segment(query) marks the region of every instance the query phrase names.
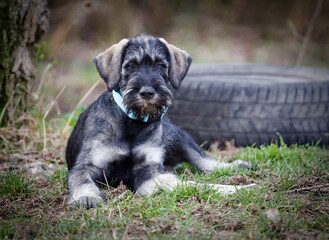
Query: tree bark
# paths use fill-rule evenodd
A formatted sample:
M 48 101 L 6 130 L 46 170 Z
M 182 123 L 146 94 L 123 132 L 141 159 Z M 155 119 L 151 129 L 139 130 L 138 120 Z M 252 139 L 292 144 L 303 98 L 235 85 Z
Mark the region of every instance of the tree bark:
M 46 0 L 0 0 L 0 90 L 0 121 L 0 125 L 4 125 L 9 121 L 15 122 L 16 118 L 30 107 L 32 102 L 31 88 L 36 77 L 35 67 L 38 49 L 38 44 L 44 34 L 48 30 L 49 22 L 49 13 Z

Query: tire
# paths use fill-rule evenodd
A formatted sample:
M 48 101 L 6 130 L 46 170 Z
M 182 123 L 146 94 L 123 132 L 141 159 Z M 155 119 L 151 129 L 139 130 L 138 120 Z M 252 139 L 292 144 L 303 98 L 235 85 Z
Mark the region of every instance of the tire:
M 302 67 L 247 64 L 239 65 L 201 64 L 192 66 L 178 91 L 174 92 L 175 100 L 168 114 L 172 121 L 192 135 L 199 144 L 217 141 L 222 142 L 234 140 L 237 146 L 258 145 L 268 144 L 274 141 L 279 142 L 280 135 L 286 144 L 311 144 L 318 141 L 322 145 L 329 146 L 329 70 Z

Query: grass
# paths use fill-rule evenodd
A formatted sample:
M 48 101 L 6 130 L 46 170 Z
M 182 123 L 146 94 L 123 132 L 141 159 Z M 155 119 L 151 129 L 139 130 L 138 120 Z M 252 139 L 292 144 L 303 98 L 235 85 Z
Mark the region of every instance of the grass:
M 0 196 L 13 196 L 13 197 L 22 195 L 23 196 L 29 194 L 33 192 L 33 190 L 32 186 L 33 180 L 27 178 L 20 172 L 15 173 L 14 171 L 8 171 L 8 172 L 0 174 L 0 186 L 1 184 L 0 192 Z
M 41 180 L 32 180 L 24 177 L 22 173 L 17 174 L 12 171 L 1 173 L 1 200 L 0 215 L 1 219 L 0 234 L 1 239 L 9 238 L 16 239 L 26 238 L 35 239 L 142 239 L 215 239 L 223 238 L 230 239 L 326 239 L 328 235 L 329 210 L 328 205 L 328 154 L 325 149 L 315 146 L 291 146 L 273 144 L 269 146 L 257 148 L 247 147 L 233 157 L 252 161 L 256 167 L 252 170 L 238 169 L 219 170 L 207 175 L 197 172 L 186 174 L 189 170 L 188 166 L 181 167 L 178 172 L 182 178 L 190 178 L 196 181 L 205 181 L 221 183 L 244 183 L 256 182 L 260 187 L 250 190 L 241 190 L 236 194 L 224 197 L 210 189 L 199 189 L 195 187 L 181 187 L 169 193 L 163 192 L 149 198 L 135 197 L 131 191 L 127 190 L 122 186 L 116 189 L 103 189 L 109 201 L 96 208 L 88 210 L 78 208 L 70 209 L 65 205 L 66 193 L 66 180 L 67 170 L 62 164 L 58 165 L 56 170 L 48 177 Z M 267 211 L 273 211 L 278 215 L 273 218 L 267 216 Z M 326 185 L 327 189 L 316 188 L 317 185 Z M 308 190 L 303 190 L 306 186 L 310 186 Z
M 37 111 L 26 118 L 20 128 L 9 127 L 0 129 L 1 142 L 0 165 L 0 239 L 210 239 L 328 239 L 329 235 L 329 184 L 329 171 L 328 150 L 316 145 L 294 146 L 289 147 L 282 143 L 257 148 L 247 147 L 233 153 L 226 160 L 244 159 L 252 162 L 254 166 L 252 169 L 233 168 L 218 170 L 206 175 L 184 164 L 175 170 L 181 178 L 201 182 L 242 185 L 256 182 L 259 187 L 248 190 L 244 189 L 233 195 L 223 196 L 209 188 L 181 187 L 171 192 L 162 192 L 149 198 L 137 197 L 123 185 L 116 188 L 103 187 L 103 191 L 109 201 L 94 209 L 87 210 L 79 208 L 70 209 L 66 204 L 67 200 L 67 171 L 64 158 L 64 150 L 68 135 L 61 132 L 68 120 L 68 114 L 57 121 L 46 119 L 46 151 L 44 151 L 43 140 L 42 115 Z M 32 173 L 23 167 L 41 163 L 42 172 Z M 73 125 L 76 120 L 75 115 L 69 125 Z M 221 152 L 212 155 L 216 158 Z

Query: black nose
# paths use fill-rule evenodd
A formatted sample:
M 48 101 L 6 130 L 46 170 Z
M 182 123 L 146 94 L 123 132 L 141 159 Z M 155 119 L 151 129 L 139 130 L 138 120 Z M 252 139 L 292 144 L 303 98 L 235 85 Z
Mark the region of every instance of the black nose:
M 142 98 L 146 100 L 149 100 L 153 98 L 155 94 L 155 89 L 152 87 L 148 86 L 144 86 L 140 89 L 139 93 Z

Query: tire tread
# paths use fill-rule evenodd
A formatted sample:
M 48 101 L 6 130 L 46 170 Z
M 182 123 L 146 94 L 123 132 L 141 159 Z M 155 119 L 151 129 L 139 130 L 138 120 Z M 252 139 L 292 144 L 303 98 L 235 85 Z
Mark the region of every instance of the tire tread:
M 178 125 L 192 134 L 198 142 L 221 140 L 221 141 L 234 139 L 239 146 L 268 143 L 279 140 L 277 133 L 280 133 L 287 144 L 297 143 L 302 144 L 310 143 L 320 139 L 323 145 L 329 145 L 329 71 L 326 79 L 324 72 L 302 67 L 291 68 L 276 66 L 253 65 L 251 73 L 256 77 L 250 78 L 248 70 L 244 72 L 236 67 L 239 76 L 235 78 L 234 73 L 222 75 L 220 67 L 212 69 L 202 69 L 199 74 L 195 71 L 188 75 L 182 84 L 181 89 L 175 93 L 175 101 L 169 112 L 170 118 Z M 276 73 L 279 82 L 263 82 L 267 75 L 274 78 Z M 305 82 L 305 78 L 315 78 L 311 81 Z M 285 77 L 290 81 L 284 82 Z M 319 81 L 315 81 L 317 74 Z M 294 76 L 292 80 L 288 77 Z

